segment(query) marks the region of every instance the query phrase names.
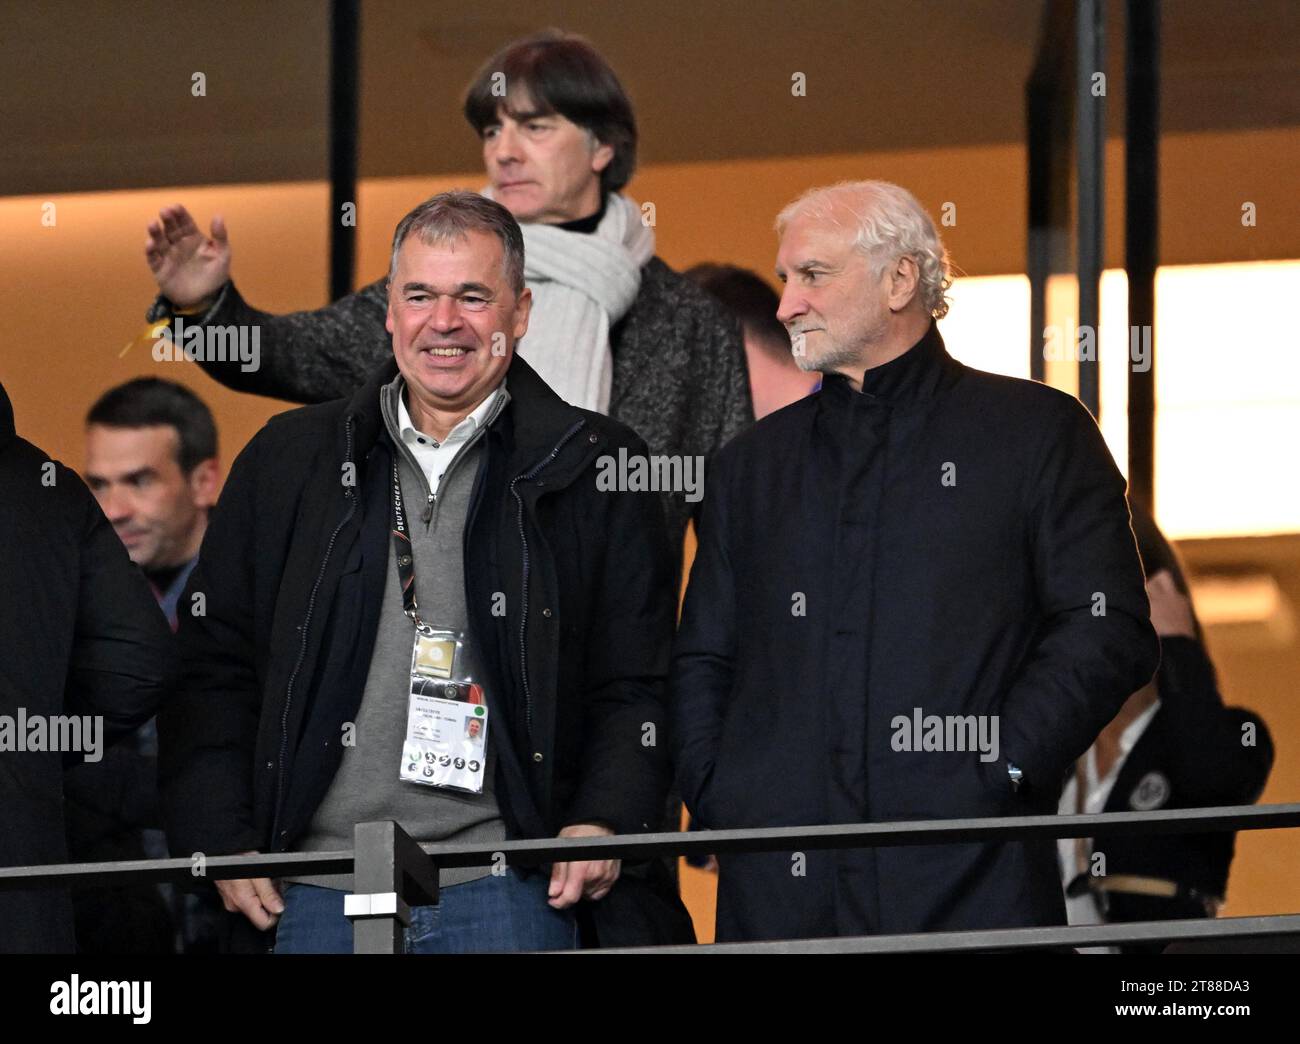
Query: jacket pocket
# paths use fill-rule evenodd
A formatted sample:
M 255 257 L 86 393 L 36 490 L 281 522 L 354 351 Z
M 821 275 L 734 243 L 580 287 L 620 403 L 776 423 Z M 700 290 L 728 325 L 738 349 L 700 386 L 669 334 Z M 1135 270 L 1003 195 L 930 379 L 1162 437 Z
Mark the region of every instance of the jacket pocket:
M 362 624 L 362 555 L 358 546 L 353 546 L 334 585 L 329 604 L 329 610 L 321 635 L 320 656 L 325 678 L 352 671 Z

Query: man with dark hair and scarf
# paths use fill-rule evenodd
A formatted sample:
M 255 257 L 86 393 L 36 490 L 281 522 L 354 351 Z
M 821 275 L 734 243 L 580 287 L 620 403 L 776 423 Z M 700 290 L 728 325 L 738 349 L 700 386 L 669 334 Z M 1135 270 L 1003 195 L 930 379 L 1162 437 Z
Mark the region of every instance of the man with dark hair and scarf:
M 706 458 L 753 421 L 740 326 L 715 300 L 655 256 L 655 232 L 638 205 L 622 193 L 636 168 L 637 130 L 632 104 L 612 68 L 588 41 L 570 34 L 548 31 L 511 43 L 485 63 L 467 88 L 463 114 L 481 139 L 489 195 L 503 204 L 523 226 L 527 250 L 526 280 L 534 294 L 533 321 L 519 352 L 565 401 L 622 420 L 646 440 L 652 454 Z M 215 217 L 208 238 L 183 206 L 166 207 L 149 227 L 146 255 L 160 292 L 148 319 L 164 322 L 183 311 L 185 327 L 257 325 L 261 333 L 261 366 L 248 371 L 226 361 L 198 360 L 211 375 L 229 387 L 297 402 L 318 402 L 349 394 L 392 352 L 385 326 L 386 291 L 383 278 L 319 310 L 275 316 L 250 307 L 230 280 L 231 249 L 223 219 Z M 677 559 L 692 506 L 680 490 L 666 494 L 670 541 Z

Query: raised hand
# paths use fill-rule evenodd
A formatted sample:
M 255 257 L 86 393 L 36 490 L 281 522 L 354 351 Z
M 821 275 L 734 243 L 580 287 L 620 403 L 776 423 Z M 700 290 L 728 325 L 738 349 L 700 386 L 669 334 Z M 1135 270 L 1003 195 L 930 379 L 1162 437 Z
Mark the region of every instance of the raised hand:
M 204 235 L 185 206 L 179 204 L 161 208 L 158 221 L 147 225 L 146 258 L 161 293 L 179 308 L 193 308 L 214 296 L 229 278 L 231 251 L 223 219 L 218 215 L 213 218 L 210 237 Z

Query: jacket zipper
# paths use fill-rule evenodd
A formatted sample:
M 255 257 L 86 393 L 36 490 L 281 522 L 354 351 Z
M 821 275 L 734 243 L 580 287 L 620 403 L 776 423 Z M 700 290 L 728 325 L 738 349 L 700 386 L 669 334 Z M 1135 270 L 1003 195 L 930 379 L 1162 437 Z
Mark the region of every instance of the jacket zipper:
M 318 592 L 334 546 L 342 529 L 351 519 L 355 513 L 357 501 L 352 488 L 345 488 L 344 493 L 349 502 L 348 510 L 331 535 L 309 598 L 308 606 L 302 623 L 299 628 L 301 637 L 298 657 L 287 684 L 284 707 L 282 712 L 280 746 L 275 791 L 275 801 L 271 840 L 273 849 L 277 842 L 281 810 L 282 790 L 288 742 L 288 721 L 295 683 L 306 656 L 310 624 Z M 345 436 L 346 440 L 345 461 L 351 463 L 353 454 L 353 418 L 350 414 L 345 421 Z
M 523 502 L 516 488 L 519 481 L 530 481 L 553 462 L 567 442 L 587 423 L 583 420 L 575 423 L 558 441 L 549 454 L 526 472 L 515 477 L 510 484 L 510 491 L 517 503 L 517 524 L 522 552 L 521 609 L 519 637 L 521 680 L 524 693 L 526 724 L 529 740 L 532 746 L 532 699 L 528 676 L 528 665 L 526 647 L 526 628 L 528 616 L 528 602 L 530 571 L 529 549 L 523 519 Z

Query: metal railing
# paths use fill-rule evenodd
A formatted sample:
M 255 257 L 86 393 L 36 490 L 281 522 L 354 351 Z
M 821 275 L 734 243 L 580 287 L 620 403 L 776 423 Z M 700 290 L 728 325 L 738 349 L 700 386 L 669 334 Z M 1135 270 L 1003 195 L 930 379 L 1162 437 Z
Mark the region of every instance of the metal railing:
M 557 861 L 613 859 L 636 861 L 669 856 L 862 848 L 1055 838 L 1180 834 L 1300 827 L 1300 803 L 1143 812 L 956 819 L 525 840 L 480 844 L 415 843 L 393 820 L 356 824 L 353 851 L 265 854 L 184 858 L 0 868 L 0 890 L 57 888 L 78 885 L 118 886 L 129 883 L 180 882 L 199 876 L 212 880 L 299 875 L 353 873 L 353 892 L 345 901 L 345 914 L 353 921 L 355 953 L 401 953 L 412 907 L 438 902 L 438 871 L 444 868 L 494 866 L 534 867 Z M 1166 941 L 1273 937 L 1300 933 L 1300 913 L 1260 917 L 1178 920 L 1067 927 L 1019 928 L 725 944 L 636 948 L 638 952 L 786 952 L 881 953 L 1021 950 Z

